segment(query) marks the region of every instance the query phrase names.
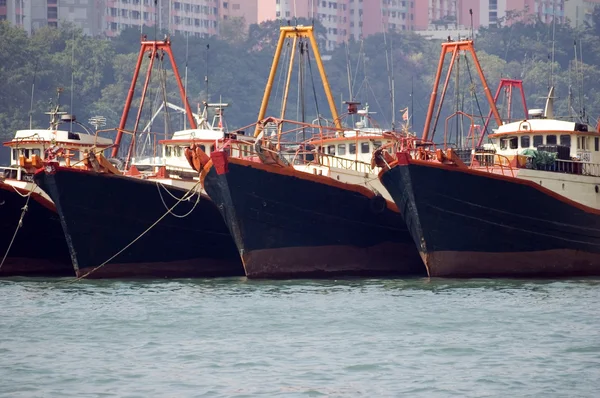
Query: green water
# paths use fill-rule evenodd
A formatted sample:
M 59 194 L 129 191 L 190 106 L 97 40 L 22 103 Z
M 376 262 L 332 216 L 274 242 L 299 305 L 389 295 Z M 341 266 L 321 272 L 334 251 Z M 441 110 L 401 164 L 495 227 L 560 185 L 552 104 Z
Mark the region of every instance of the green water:
M 600 384 L 600 280 L 532 281 L 465 281 L 414 279 L 410 280 L 250 281 L 239 279 L 157 281 L 86 281 L 74 284 L 61 283 L 57 280 L 0 279 L 0 395 L 8 397 L 248 397 L 252 396 L 347 397 L 598 397 Z

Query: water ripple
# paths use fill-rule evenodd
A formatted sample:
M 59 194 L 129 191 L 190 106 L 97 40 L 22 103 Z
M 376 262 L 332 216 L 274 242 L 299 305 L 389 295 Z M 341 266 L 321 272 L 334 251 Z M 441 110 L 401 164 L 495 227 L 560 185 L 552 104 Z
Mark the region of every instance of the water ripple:
M 600 279 L 522 281 L 518 280 L 366 279 L 279 281 L 250 281 L 242 278 L 142 281 L 85 281 L 73 284 L 65 280 L 10 278 L 0 280 L 0 396 L 15 397 L 55 396 L 68 397 L 141 397 L 156 396 L 205 397 L 296 396 L 300 397 L 395 396 L 447 397 L 532 396 L 596 396 L 600 370 L 600 320 L 596 313 L 600 303 Z

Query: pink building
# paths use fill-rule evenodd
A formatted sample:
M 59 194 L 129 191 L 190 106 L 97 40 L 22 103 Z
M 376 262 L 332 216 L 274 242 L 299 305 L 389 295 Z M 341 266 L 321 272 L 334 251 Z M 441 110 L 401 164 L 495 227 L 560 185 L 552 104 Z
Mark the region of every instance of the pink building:
M 394 30 L 401 31 L 412 30 L 415 25 L 415 10 L 419 1 L 411 0 L 389 0 L 385 1 L 377 0 L 363 0 L 362 7 L 358 12 L 362 14 L 361 31 L 361 35 L 366 36 L 384 31 Z
M 230 0 L 228 1 L 222 1 L 219 15 L 220 19 L 226 20 L 232 18 L 244 18 L 247 26 L 258 22 L 258 1 L 246 0 Z
M 476 31 L 481 27 L 495 26 L 509 24 L 519 20 L 535 17 L 546 23 L 551 22 L 555 16 L 562 23 L 565 19 L 565 0 L 424 0 L 415 2 L 413 30 L 463 30 L 468 31 L 471 26 L 471 19 L 470 10 L 472 10 L 473 27 Z M 507 13 L 522 12 L 522 17 L 507 21 Z M 572 1 L 591 1 L 589 0 L 568 0 Z
M 8 20 L 7 19 L 8 14 L 7 5 L 7 0 L 0 0 L 0 21 Z

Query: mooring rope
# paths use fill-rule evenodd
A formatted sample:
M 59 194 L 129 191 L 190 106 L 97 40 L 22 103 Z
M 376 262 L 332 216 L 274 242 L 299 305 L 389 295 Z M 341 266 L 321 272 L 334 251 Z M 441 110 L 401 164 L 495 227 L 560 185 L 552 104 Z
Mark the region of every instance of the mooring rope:
M 188 200 L 190 193 L 193 195 L 193 192 L 200 183 L 198 182 L 181 198 L 171 207 L 157 220 L 139 235 L 128 244 L 108 259 L 99 265 L 95 267 L 85 274 L 72 280 L 68 280 L 67 282 L 72 283 L 77 282 L 95 272 L 107 264 L 130 247 L 140 239 L 153 228 L 168 215 L 171 214 L 175 207 L 177 206 L 182 202 Z
M 188 195 L 189 191 L 181 198 L 179 198 L 174 195 L 166 188 L 165 188 L 163 184 L 157 181 L 156 184 L 159 192 L 159 196 L 166 210 L 168 206 L 164 200 L 161 191 L 161 187 L 174 199 L 179 201 L 183 201 L 183 199 Z M 197 197 L 196 201 L 190 211 L 183 215 L 179 215 L 172 212 L 171 211 L 171 215 L 177 218 L 184 218 L 190 215 L 195 209 L 200 201 L 201 195 L 199 192 L 196 192 Z M 186 198 L 185 200 L 189 201 L 190 197 L 194 195 L 192 194 L 191 196 Z M 194 187 L 198 186 L 198 184 L 195 184 Z
M 8 255 L 16 237 L 18 232 L 23 224 L 23 220 L 25 215 L 28 210 L 28 204 L 32 194 L 35 189 L 36 185 L 32 184 L 29 192 L 27 195 L 23 195 L 19 192 L 13 187 L 17 193 L 23 197 L 27 197 L 26 201 L 21 213 L 18 223 L 8 247 L 0 263 L 0 271 Z

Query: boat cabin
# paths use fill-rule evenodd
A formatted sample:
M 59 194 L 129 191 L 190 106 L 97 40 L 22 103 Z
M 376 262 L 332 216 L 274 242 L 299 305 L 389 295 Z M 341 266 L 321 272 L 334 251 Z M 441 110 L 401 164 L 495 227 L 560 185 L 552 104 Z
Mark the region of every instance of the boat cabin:
M 229 136 L 224 118 L 224 109 L 229 105 L 224 103 L 206 104 L 201 115 L 195 115 L 198 127 L 194 129 L 187 129 L 174 132 L 172 138 L 158 141 L 158 152 L 161 156 L 132 158 L 132 164 L 140 171 L 151 170 L 156 173 L 160 167 L 165 167 L 170 178 L 179 178 L 192 176 L 197 177 L 198 173 L 192 169 L 185 155 L 185 149 L 193 145 L 197 145 L 208 155 L 215 151 L 223 140 Z M 248 144 L 239 144 L 236 148 L 232 148 L 232 156 L 241 157 L 243 151 L 248 155 L 252 152 L 253 137 L 245 137 L 244 132 L 236 132 L 237 139 L 242 141 L 247 140 Z M 212 123 L 207 119 L 209 107 L 215 109 Z
M 376 127 L 372 127 L 368 114 L 368 108 L 357 112 L 361 117 L 360 121 L 355 123 L 355 129 L 338 132 L 329 136 L 317 137 L 310 141 L 311 144 L 316 146 L 316 150 L 324 160 L 330 157 L 341 158 L 349 161 L 366 163 L 370 164 L 372 155 L 375 150 L 384 145 L 394 142 L 393 137 L 384 135 L 385 130 Z
M 69 167 L 75 165 L 85 157 L 85 152 L 93 148 L 106 149 L 112 146 L 112 139 L 102 138 L 91 134 L 54 129 L 29 129 L 17 131 L 12 140 L 4 143 L 3 145 L 11 148 L 10 167 L 4 167 L 3 174 L 5 178 L 30 180 L 36 169 L 43 167 L 44 161 L 59 154 L 56 159 L 61 165 Z
M 494 149 L 496 153 L 511 158 L 521 155 L 530 155 L 532 151 L 540 151 L 554 153 L 557 160 L 568 161 L 576 161 L 590 163 L 600 163 L 600 133 L 591 125 L 570 121 L 541 118 L 542 110 L 531 110 L 529 119 L 519 121 L 502 125 L 490 135 L 491 145 L 487 144 L 487 149 Z

